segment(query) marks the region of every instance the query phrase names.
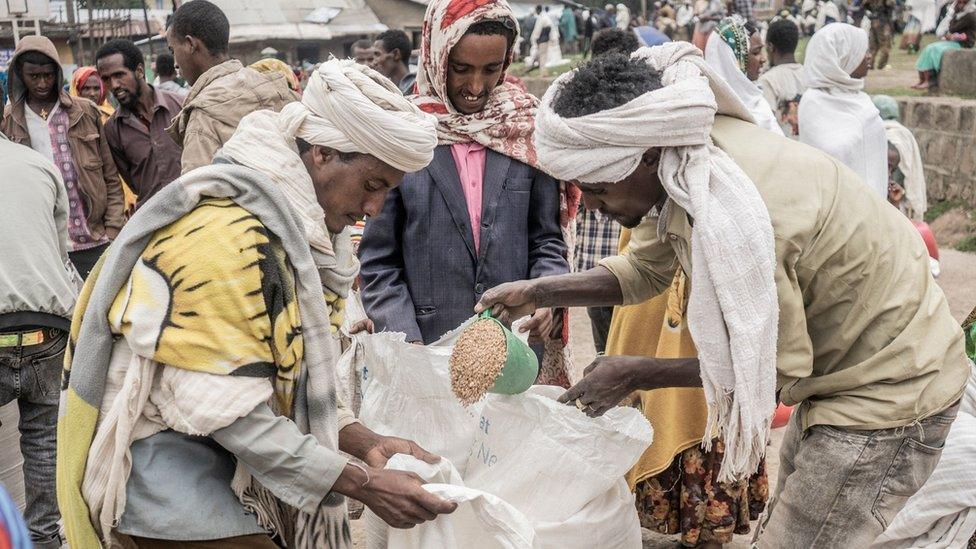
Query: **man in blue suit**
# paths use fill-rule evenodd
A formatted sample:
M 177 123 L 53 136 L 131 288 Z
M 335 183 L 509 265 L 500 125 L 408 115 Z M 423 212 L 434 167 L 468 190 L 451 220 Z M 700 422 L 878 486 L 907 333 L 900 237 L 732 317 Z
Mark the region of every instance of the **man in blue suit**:
M 482 5 L 454 0 L 434 0 L 428 6 L 417 85 L 420 95 L 413 100 L 425 111 L 437 116 L 440 142 L 431 164 L 424 170 L 406 175 L 401 185 L 389 194 L 382 213 L 368 221 L 360 248 L 363 302 L 378 331 L 406 332 L 407 341 L 430 344 L 474 314 L 474 306 L 486 290 L 501 283 L 569 272 L 560 224 L 560 185 L 536 167 L 532 135 L 537 99 L 504 78 L 519 31 L 515 17 L 505 0 L 494 0 Z M 563 316 L 547 308 L 536 313 L 527 326 L 535 340 L 544 340 L 560 333 Z

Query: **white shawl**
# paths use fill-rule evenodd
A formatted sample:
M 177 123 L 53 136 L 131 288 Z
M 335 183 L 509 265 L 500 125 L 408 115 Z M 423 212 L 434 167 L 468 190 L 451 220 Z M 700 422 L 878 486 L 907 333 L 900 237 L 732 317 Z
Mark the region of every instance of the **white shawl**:
M 750 112 L 755 120 L 757 125 L 780 135 L 784 135 L 775 115 L 763 95 L 762 90 L 743 73 L 732 49 L 718 33 L 713 32 L 707 44 L 705 51 L 705 60 L 713 68 L 715 72 L 725 80 Z
M 861 63 L 868 51 L 868 36 L 863 30 L 844 23 L 833 23 L 814 34 L 807 46 L 804 64 L 804 80 L 808 89 L 801 99 L 798 115 L 800 141 L 830 154 L 855 171 L 867 185 L 883 199 L 887 199 L 888 177 L 887 154 L 887 139 L 879 112 L 869 96 L 862 91 L 864 81 L 849 76 Z
M 940 21 L 936 30 L 936 36 L 940 38 L 948 34 L 951 23 L 965 15 L 976 11 L 976 0 L 970 0 L 964 5 L 962 10 L 958 11 L 956 9 L 955 3 L 951 1 L 945 17 Z
M 911 208 L 912 219 L 921 221 L 927 208 L 927 192 L 922 159 L 918 145 L 911 131 L 896 120 L 887 120 L 883 122 L 888 142 L 898 150 L 900 158 L 898 167 L 905 176 L 905 184 L 906 196 Z
M 636 51 L 632 57 L 646 61 L 651 70 L 662 73 L 662 88 L 646 93 L 619 107 L 575 118 L 562 118 L 552 110 L 553 102 L 575 71 L 558 78 L 543 98 L 536 119 L 535 142 L 541 166 L 558 179 L 588 182 L 618 182 L 632 173 L 647 149 L 662 148 L 659 177 L 671 200 L 687 211 L 695 221 L 692 231 L 692 289 L 688 310 L 689 327 L 698 348 L 702 381 L 709 409 L 706 433 L 718 432 L 725 440 L 725 455 L 719 475 L 720 480 L 739 479 L 754 473 L 765 451 L 775 404 L 778 316 L 773 229 L 767 209 L 752 180 L 709 138 L 716 111 L 750 121 L 752 117 L 723 79 L 716 75 L 691 43 L 675 42 Z

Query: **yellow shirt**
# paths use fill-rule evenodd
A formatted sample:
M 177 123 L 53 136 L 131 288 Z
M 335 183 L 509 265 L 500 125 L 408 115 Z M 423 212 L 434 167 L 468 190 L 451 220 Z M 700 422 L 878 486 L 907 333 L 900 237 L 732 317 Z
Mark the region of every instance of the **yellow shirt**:
M 961 397 L 969 371 L 961 329 L 951 315 L 944 295 L 930 273 L 926 247 L 910 221 L 872 192 L 851 170 L 824 153 L 733 118 L 716 116 L 712 140 L 743 169 L 756 185 L 768 209 L 774 229 L 777 262 L 776 279 L 780 309 L 777 386 L 781 400 L 788 405 L 801 404 L 798 411 L 803 429 L 819 423 L 863 430 L 903 426 L 942 411 Z M 674 203 L 660 236 L 657 217 L 650 216 L 633 231 L 628 253 L 601 261 L 619 280 L 626 304 L 639 303 L 668 289 L 677 263 L 691 276 L 691 225 L 686 212 Z

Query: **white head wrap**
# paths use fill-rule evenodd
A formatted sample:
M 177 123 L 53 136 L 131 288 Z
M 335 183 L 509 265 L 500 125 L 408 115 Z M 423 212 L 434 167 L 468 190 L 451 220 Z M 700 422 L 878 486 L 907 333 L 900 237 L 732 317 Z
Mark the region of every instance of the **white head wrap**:
M 888 187 L 887 144 L 884 127 L 877 108 L 869 96 L 862 91 L 864 80 L 849 76 L 863 61 L 868 50 L 868 36 L 864 30 L 845 23 L 831 23 L 815 33 L 807 45 L 804 62 L 804 82 L 809 88 L 803 95 L 798 110 L 799 140 L 829 154 L 851 168 L 881 198 L 886 200 Z
M 401 171 L 414 172 L 426 167 L 432 159 L 437 142 L 436 119 L 418 109 L 387 79 L 371 69 L 348 60 L 332 60 L 324 63 L 313 73 L 301 101 L 288 104 L 278 113 L 258 111 L 243 118 L 232 138 L 223 146 L 223 152 L 237 162 L 260 171 L 277 183 L 304 222 L 311 246 L 327 253 L 332 248 L 322 209 L 317 201 L 313 183 L 298 153 L 295 138 L 343 152 L 368 154 Z
M 325 214 L 317 199 L 313 182 L 298 152 L 296 138 L 343 152 L 368 154 L 401 171 L 414 172 L 426 167 L 432 159 L 437 142 L 436 119 L 410 103 L 390 81 L 375 71 L 352 61 L 333 59 L 321 65 L 312 76 L 301 101 L 287 104 L 279 114 L 268 110 L 254 112 L 243 118 L 233 136 L 223 145 L 222 152 L 236 162 L 259 171 L 276 183 L 302 222 L 325 288 L 342 298 L 346 297 L 358 270 L 348 229 L 331 236 L 325 222 Z
M 659 177 L 672 202 L 683 208 L 695 221 L 692 230 L 692 274 L 688 314 L 689 328 L 698 348 L 702 380 L 709 409 L 706 446 L 715 428 L 725 441 L 725 455 L 719 475 L 720 480 L 742 478 L 755 472 L 765 451 L 776 403 L 775 397 L 778 320 L 778 299 L 774 276 L 776 264 L 773 231 L 769 214 L 755 184 L 724 152 L 713 145 L 710 136 L 716 111 L 751 121 L 751 116 L 725 82 L 714 74 L 701 57 L 701 52 L 689 43 L 675 42 L 638 50 L 632 57 L 646 61 L 650 69 L 661 73 L 663 87 L 643 95 L 619 107 L 575 118 L 562 118 L 552 110 L 553 101 L 575 73 L 560 76 L 546 94 L 538 111 L 535 138 L 540 164 L 557 179 L 616 183 L 632 173 L 648 148 L 662 147 Z
M 831 23 L 816 32 L 807 45 L 804 63 L 804 81 L 807 88 L 820 89 L 829 89 L 833 88 L 851 91 L 863 90 L 864 80 L 849 76 L 863 61 L 868 51 L 868 35 L 861 29 L 845 23 Z
M 575 76 L 575 70 L 560 76 L 547 91 L 537 112 L 534 141 L 541 167 L 557 179 L 590 183 L 619 182 L 634 171 L 646 151 L 651 147 L 701 145 L 710 141 L 709 135 L 716 112 L 754 122 L 751 114 L 727 83 L 704 61 L 699 50 L 687 43 L 677 42 L 637 50 L 631 57 L 646 61 L 651 69 L 662 74 L 663 87 L 643 95 L 621 106 L 577 118 L 562 118 L 552 110 L 552 105 L 561 88 Z
M 718 33 L 713 31 L 705 49 L 705 60 L 730 86 L 752 115 L 760 127 L 783 136 L 782 130 L 760 87 L 743 73 L 732 49 Z

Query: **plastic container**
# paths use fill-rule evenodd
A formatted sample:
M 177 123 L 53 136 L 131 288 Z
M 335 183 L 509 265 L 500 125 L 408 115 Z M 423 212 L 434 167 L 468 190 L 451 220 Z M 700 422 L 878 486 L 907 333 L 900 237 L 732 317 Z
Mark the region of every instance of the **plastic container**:
M 489 392 L 497 394 L 511 395 L 523 393 L 533 385 L 538 375 L 539 367 L 538 360 L 533 350 L 521 339 L 499 321 L 492 316 L 490 310 L 486 310 L 478 318 L 483 319 L 489 319 L 493 321 L 504 331 L 506 340 L 506 360 L 501 372 Z

